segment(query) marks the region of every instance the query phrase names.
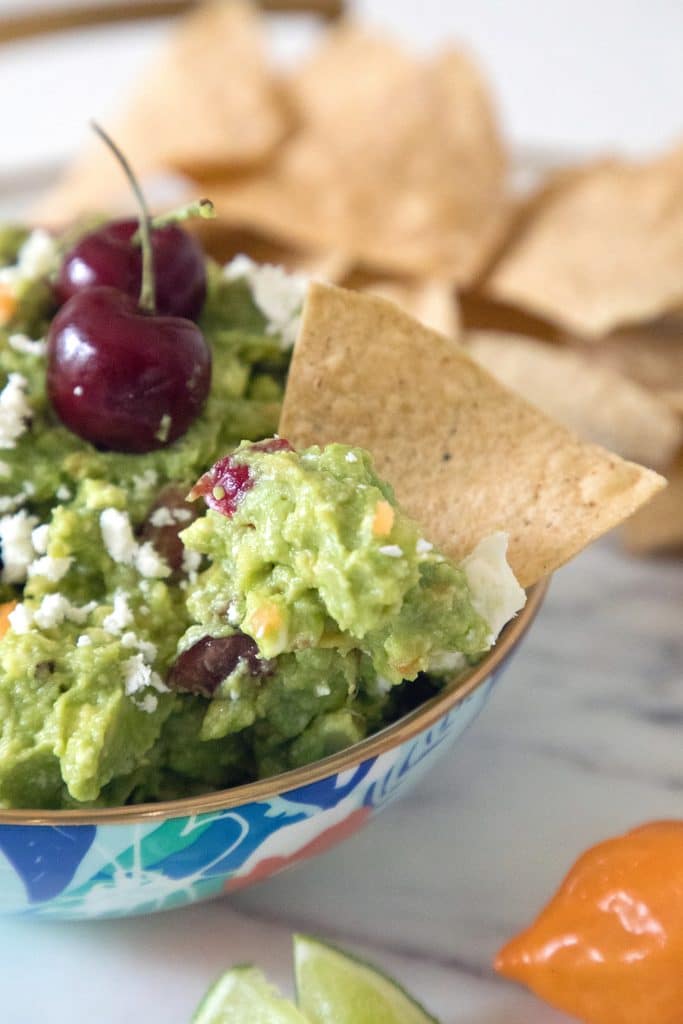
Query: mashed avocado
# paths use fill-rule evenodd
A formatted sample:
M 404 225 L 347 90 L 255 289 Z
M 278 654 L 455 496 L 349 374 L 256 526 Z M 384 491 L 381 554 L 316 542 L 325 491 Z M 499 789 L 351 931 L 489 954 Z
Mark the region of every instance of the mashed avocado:
M 200 323 L 213 354 L 213 387 L 202 415 L 177 443 L 142 456 L 99 451 L 61 425 L 46 399 L 44 335 L 54 310 L 47 278 L 59 255 L 49 235 L 12 229 L 0 234 L 0 290 L 9 295 L 0 327 L 0 601 L 14 603 L 0 646 L 0 807 L 60 808 L 165 799 L 241 783 L 317 759 L 359 740 L 438 687 L 441 675 L 464 667 L 490 647 L 499 628 L 524 602 L 504 559 L 504 539 L 460 569 L 440 556 L 397 506 L 391 489 L 377 478 L 367 452 L 338 445 L 296 453 L 279 439 L 253 444 L 274 433 L 302 292 L 302 282 L 240 258 L 224 269 L 210 263 L 208 296 Z M 193 504 L 184 499 L 197 477 Z

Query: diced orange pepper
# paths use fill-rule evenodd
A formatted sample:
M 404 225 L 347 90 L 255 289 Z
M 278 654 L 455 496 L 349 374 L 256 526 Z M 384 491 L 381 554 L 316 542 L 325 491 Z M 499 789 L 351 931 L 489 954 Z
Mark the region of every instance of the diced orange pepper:
M 568 874 L 554 898 L 530 927 L 511 940 L 498 954 L 494 966 L 503 975 L 524 984 L 549 1003 L 588 1024 L 683 1024 L 683 821 L 654 822 L 597 845 L 583 854 Z
M 18 603 L 15 601 L 11 601 L 1 604 L 0 605 L 0 638 L 1 640 L 8 631 L 10 627 L 9 616 Z
M 17 301 L 12 291 L 5 286 L 0 286 L 0 326 L 7 325 L 16 312 L 17 306 Z
M 394 510 L 387 500 L 379 500 L 376 505 L 373 520 L 372 531 L 375 536 L 382 537 L 388 536 L 393 526 L 395 517 Z

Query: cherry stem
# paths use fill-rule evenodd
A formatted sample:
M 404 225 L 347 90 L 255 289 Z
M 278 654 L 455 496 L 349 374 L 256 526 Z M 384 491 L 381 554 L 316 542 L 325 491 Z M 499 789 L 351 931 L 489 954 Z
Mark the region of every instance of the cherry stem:
M 102 128 L 99 124 L 93 121 L 91 125 L 95 132 L 111 151 L 119 163 L 132 189 L 140 208 L 139 230 L 142 252 L 142 263 L 141 286 L 139 301 L 139 305 L 142 310 L 154 314 L 156 310 L 156 294 L 153 255 L 149 210 L 138 180 L 126 157 L 109 135 Z
M 175 224 L 197 217 L 204 219 L 214 219 L 216 215 L 214 204 L 208 199 L 204 198 L 189 203 L 163 214 L 153 217 L 151 221 L 151 229 L 156 229 Z M 131 238 L 132 244 L 139 244 L 141 240 L 141 233 L 139 228 Z

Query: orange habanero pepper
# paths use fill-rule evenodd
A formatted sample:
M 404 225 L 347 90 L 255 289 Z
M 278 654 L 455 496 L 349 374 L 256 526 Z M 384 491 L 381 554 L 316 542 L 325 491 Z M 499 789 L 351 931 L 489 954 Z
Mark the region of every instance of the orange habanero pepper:
M 499 973 L 524 984 L 549 1003 L 589 1024 L 683 1024 L 683 821 L 654 822 L 597 845 L 583 854 L 568 874 L 554 898 L 530 927 L 511 940 L 499 953 L 494 964 Z
M 15 601 L 11 601 L 1 604 L 0 605 L 0 640 L 9 629 L 10 624 L 9 621 L 9 616 L 18 603 Z

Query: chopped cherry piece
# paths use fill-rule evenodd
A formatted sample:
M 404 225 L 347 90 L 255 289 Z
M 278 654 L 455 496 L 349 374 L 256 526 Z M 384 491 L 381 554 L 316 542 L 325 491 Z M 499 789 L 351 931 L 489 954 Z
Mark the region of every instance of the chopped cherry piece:
M 202 496 L 208 507 L 228 517 L 233 515 L 241 498 L 255 484 L 248 465 L 236 461 L 231 454 L 218 460 L 197 482 L 188 495 L 188 499 L 192 501 Z M 249 446 L 253 450 L 271 453 L 293 449 L 289 442 L 282 438 L 272 438 L 255 443 Z
M 182 574 L 185 549 L 179 535 L 185 529 L 198 517 L 199 513 L 196 507 L 185 500 L 185 490 L 175 485 L 169 485 L 162 490 L 150 510 L 140 530 L 141 541 L 150 541 L 156 550 L 161 555 L 172 570 L 171 580 L 176 581 Z
M 110 222 L 84 236 L 64 257 L 55 287 L 58 302 L 64 303 L 74 295 L 94 286 L 111 286 L 135 299 L 140 295 L 142 274 L 142 249 L 140 243 L 131 240 L 139 229 L 138 219 L 127 219 Z M 175 224 L 151 229 L 151 234 L 156 292 L 156 307 L 159 314 L 197 319 L 205 302 L 207 284 L 204 254 L 198 240 Z
M 191 321 L 177 317 L 162 317 L 142 312 L 134 300 L 113 288 L 99 287 L 75 295 L 61 309 L 51 323 L 48 334 L 47 392 L 59 417 L 68 428 L 97 447 L 124 452 L 141 453 L 167 446 L 185 433 L 201 411 L 209 391 L 211 379 L 211 353 L 199 328 Z
M 205 636 L 180 655 L 169 671 L 166 682 L 171 689 L 211 697 L 222 681 L 233 672 L 241 660 L 247 664 L 250 676 L 263 676 L 272 671 L 272 662 L 259 658 L 257 645 L 251 638 L 241 633 L 230 636 L 222 637 Z

